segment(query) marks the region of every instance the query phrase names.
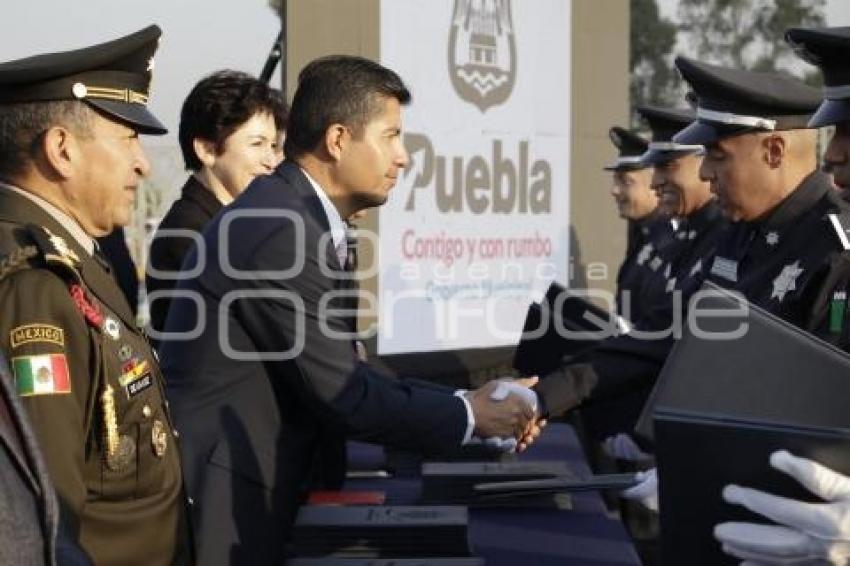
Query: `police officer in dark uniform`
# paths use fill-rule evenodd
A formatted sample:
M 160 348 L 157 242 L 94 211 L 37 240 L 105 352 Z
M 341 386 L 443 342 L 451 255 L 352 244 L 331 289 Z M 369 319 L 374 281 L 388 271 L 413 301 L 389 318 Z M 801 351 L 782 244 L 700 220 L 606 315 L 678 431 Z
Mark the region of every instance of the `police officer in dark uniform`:
M 774 496 L 759 490 L 728 486 L 722 493 L 726 502 L 744 506 L 753 512 L 768 517 L 757 524 L 739 522 L 726 522 L 715 527 L 714 534 L 728 555 L 762 564 L 813 563 L 844 564 L 850 556 L 850 523 L 847 518 L 850 507 L 847 496 L 848 477 L 812 461 L 781 451 L 771 455 L 769 466 L 791 477 L 820 499 L 817 503 Z M 823 101 L 809 123 L 810 127 L 836 126 L 835 130 L 824 155 L 825 169 L 833 175 L 835 184 L 845 192 L 850 186 L 850 62 L 850 27 L 818 29 L 793 28 L 787 32 L 786 38 L 799 56 L 820 68 L 824 78 Z M 843 298 L 830 303 L 830 321 L 840 322 Z M 842 239 L 843 248 L 850 248 L 850 242 Z M 840 229 L 846 236 L 846 228 Z
M 680 312 L 697 288 L 683 285 L 709 267 L 706 263 L 713 257 L 717 240 L 727 224 L 707 182 L 699 178 L 699 169 L 704 151 L 703 145 L 672 142 L 673 136 L 692 122 L 695 116 L 692 110 L 639 105 L 637 112 L 650 126 L 653 137 L 641 161 L 654 168 L 652 185 L 659 195 L 659 208 L 676 223 L 671 245 L 665 248 L 653 262 L 659 262 L 657 268 L 647 282 L 641 297 L 643 318 L 633 320 L 635 327 L 650 330 L 668 329 L 672 321 L 674 305 Z
M 617 160 L 603 168 L 613 174 L 612 194 L 618 206 L 620 216 L 627 220 L 628 226 L 626 254 L 617 274 L 616 304 L 618 313 L 629 320 L 640 317 L 640 302 L 635 300 L 641 293 L 642 287 L 652 272 L 650 266 L 655 264 L 655 257 L 671 242 L 673 230 L 669 218 L 660 213 L 656 196 L 651 189 L 652 167 L 641 162 L 640 158 L 647 148 L 648 141 L 632 131 L 616 126 L 609 129 L 609 137 L 619 152 Z
M 734 224 L 725 233 L 709 271 L 712 281 L 741 292 L 751 301 L 806 330 L 837 339 L 839 335 L 831 332 L 828 314 L 850 276 L 850 256 L 845 252 L 836 223 L 846 223 L 849 211 L 824 174 L 816 171 L 814 132 L 805 130 L 807 122 L 821 100 L 817 91 L 784 76 L 727 69 L 679 57 L 676 64 L 698 97 L 697 120 L 673 138 L 674 143 L 706 146 L 706 154 L 699 174 L 710 182 L 722 208 Z M 624 344 L 610 344 L 544 378 L 536 388 L 544 407 L 554 415 L 568 410 L 589 397 L 604 398 L 655 378 L 671 346 L 668 340 L 631 340 Z
M 160 369 L 144 335 L 137 328 L 130 308 L 93 240 L 130 221 L 134 193 L 150 166 L 139 144 L 138 134 L 164 134 L 166 129 L 145 107 L 160 29 L 154 25 L 128 36 L 88 48 L 38 56 L 0 64 L 0 258 L 0 347 L 11 361 L 16 389 L 30 418 L 59 498 L 62 525 L 98 565 L 188 564 L 190 553 L 179 453 L 165 400 Z
M 693 110 L 640 106 L 636 111 L 650 126 L 652 138 L 640 160 L 654 169 L 652 186 L 659 196 L 659 207 L 663 215 L 672 219 L 676 226 L 670 243 L 662 248 L 648 260 L 648 274 L 636 298 L 639 316 L 631 319 L 633 331 L 660 333 L 654 347 L 670 339 L 668 333 L 674 319 L 681 320 L 685 305 L 696 288 L 682 286 L 691 274 L 701 272 L 703 264 L 709 263 L 718 238 L 726 223 L 706 183 L 699 178 L 698 171 L 704 149 L 701 145 L 676 144 L 671 138 L 694 119 Z M 629 431 L 640 412 L 652 383 L 647 380 L 640 385 L 601 401 L 587 403 L 583 408 L 588 434 L 598 440 Z M 636 339 L 627 334 L 598 343 L 599 352 L 612 351 L 627 347 L 646 348 L 643 337 Z M 631 456 L 616 450 L 611 456 L 626 458 Z
M 849 225 L 850 209 L 833 188 L 829 175 L 816 170 L 816 132 L 807 125 L 821 101 L 820 92 L 805 85 L 782 78 L 721 68 L 679 57 L 676 64 L 699 98 L 698 119 L 674 138 L 678 143 L 702 143 L 707 148 L 700 175 L 709 180 L 726 215 L 734 221 L 718 248 L 707 278 L 716 284 L 742 292 L 749 301 L 790 322 L 829 341 L 848 347 L 841 337 L 842 319 L 829 316 L 832 309 L 844 312 L 843 294 L 850 274 L 850 257 L 843 245 L 841 224 Z

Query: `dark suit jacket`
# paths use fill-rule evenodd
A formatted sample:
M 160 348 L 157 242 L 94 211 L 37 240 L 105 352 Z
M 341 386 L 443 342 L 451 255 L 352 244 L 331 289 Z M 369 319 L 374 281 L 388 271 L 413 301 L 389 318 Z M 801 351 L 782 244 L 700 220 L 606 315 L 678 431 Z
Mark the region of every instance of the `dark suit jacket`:
M 60 533 L 58 502 L 42 456 L 24 410 L 17 397 L 5 356 L 0 352 L 0 499 L 3 503 L 0 507 L 0 564 L 14 564 L 18 566 L 57 564 L 69 566 L 85 566 L 91 564 L 89 559 L 63 528 Z
M 109 235 L 96 239 L 102 252 L 110 262 L 109 267 L 124 295 L 134 315 L 137 313 L 139 283 L 136 267 L 126 243 L 124 227 L 117 227 Z
M 0 564 L 53 564 L 55 560 L 55 539 L 58 527 L 58 509 L 54 493 L 47 477 L 45 467 L 23 410 L 17 398 L 5 358 L 0 353 L 0 438 L 0 497 L 4 503 L 0 507 Z
M 257 178 L 239 198 L 214 219 L 204 232 L 203 272 L 195 279 L 181 282 L 178 288 L 197 293 L 205 319 L 199 336 L 188 341 L 164 341 L 161 350 L 170 401 L 181 432 L 187 488 L 192 497 L 200 564 L 276 564 L 296 506 L 297 492 L 309 464 L 317 421 L 343 427 L 357 438 L 428 452 L 454 451 L 459 446 L 468 424 L 464 404 L 448 390 L 389 379 L 357 359 L 350 339 L 331 335 L 349 330 L 346 313 L 321 312 L 321 298 L 348 285 L 322 271 L 325 267 L 340 271 L 322 205 L 299 166 L 285 161 L 272 176 Z M 197 326 L 198 309 L 194 300 L 178 298 L 173 301 L 166 324 L 167 332 L 188 331 Z M 293 349 L 298 353 L 288 358 L 276 354 Z M 256 352 L 264 352 L 267 359 L 257 359 Z M 186 259 L 194 263 L 195 250 Z
M 214 195 L 191 175 L 183 186 L 180 198 L 175 201 L 160 223 L 157 231 L 151 244 L 148 263 L 161 271 L 179 271 L 188 252 L 193 244 L 193 240 L 185 237 L 161 236 L 161 230 L 182 229 L 200 233 L 223 206 Z M 160 298 L 150 304 L 151 327 L 160 331 L 164 328 L 165 321 L 170 303 L 170 298 Z M 172 289 L 176 286 L 177 280 L 160 278 L 146 273 L 146 287 L 148 294 L 155 291 Z

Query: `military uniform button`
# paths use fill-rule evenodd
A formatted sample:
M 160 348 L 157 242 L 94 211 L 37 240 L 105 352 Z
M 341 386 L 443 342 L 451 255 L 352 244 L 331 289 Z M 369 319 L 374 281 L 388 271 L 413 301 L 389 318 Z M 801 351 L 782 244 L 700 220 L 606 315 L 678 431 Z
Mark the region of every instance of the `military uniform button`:
M 174 438 L 179 438 L 179 433 L 177 429 L 173 429 L 173 434 Z
M 194 501 L 191 497 L 187 497 L 187 502 L 190 506 L 194 505 Z
M 151 416 L 152 412 L 151 407 L 147 404 L 143 406 L 142 411 L 143 415 L 145 418 L 149 418 Z

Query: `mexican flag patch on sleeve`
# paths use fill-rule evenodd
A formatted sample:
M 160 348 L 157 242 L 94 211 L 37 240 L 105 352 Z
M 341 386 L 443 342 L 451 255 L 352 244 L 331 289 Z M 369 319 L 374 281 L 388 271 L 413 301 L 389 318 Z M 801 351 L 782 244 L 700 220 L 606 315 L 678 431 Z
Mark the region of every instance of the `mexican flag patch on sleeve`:
M 12 359 L 15 377 L 16 389 L 20 396 L 28 396 L 48 394 L 63 394 L 71 392 L 68 366 L 65 354 L 44 354 L 46 355 L 23 356 Z

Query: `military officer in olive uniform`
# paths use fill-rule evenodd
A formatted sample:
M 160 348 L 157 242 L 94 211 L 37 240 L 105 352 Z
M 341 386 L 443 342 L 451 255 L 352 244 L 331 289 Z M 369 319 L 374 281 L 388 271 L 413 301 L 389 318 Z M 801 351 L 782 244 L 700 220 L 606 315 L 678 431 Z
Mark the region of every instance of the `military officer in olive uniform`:
M 150 166 L 140 146 L 138 134 L 165 134 L 164 126 L 146 109 L 154 53 L 161 32 L 154 25 L 128 36 L 88 48 L 0 63 L 0 258 L 0 346 L 11 362 L 16 390 L 30 418 L 58 496 L 62 524 L 97 565 L 187 564 L 190 553 L 179 453 L 164 397 L 161 371 L 144 335 L 136 328 L 132 312 L 93 239 L 129 222 L 135 191 Z

